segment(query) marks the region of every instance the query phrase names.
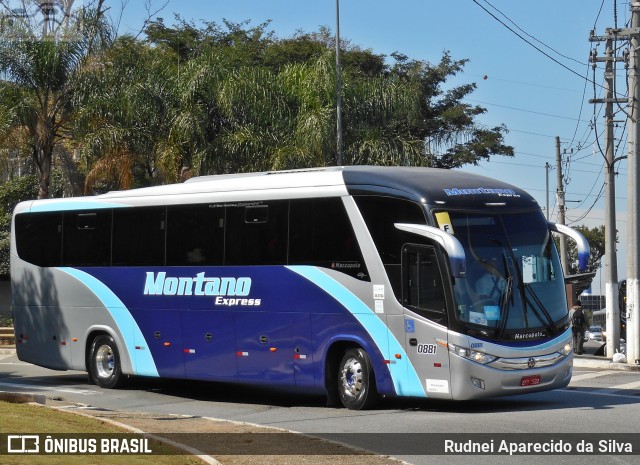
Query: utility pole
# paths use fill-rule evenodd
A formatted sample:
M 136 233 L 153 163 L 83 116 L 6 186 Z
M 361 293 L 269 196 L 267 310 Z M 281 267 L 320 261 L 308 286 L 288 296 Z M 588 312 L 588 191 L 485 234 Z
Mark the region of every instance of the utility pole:
M 607 357 L 611 359 L 620 345 L 620 319 L 618 301 L 618 286 L 616 240 L 615 183 L 614 134 L 613 121 L 614 115 L 613 108 L 614 98 L 613 41 L 610 28 L 606 30 L 606 50 L 604 59 L 605 63 L 604 84 L 606 96 L 605 101 L 605 166 L 606 170 L 605 191 L 605 284 L 607 352 Z M 594 58 L 593 67 L 600 59 Z
M 640 302 L 639 273 L 640 258 L 638 254 L 638 234 L 639 224 L 638 205 L 639 189 L 638 180 L 640 179 L 639 166 L 640 123 L 639 119 L 640 113 L 640 57 L 638 56 L 640 45 L 640 2 L 634 0 L 630 1 L 631 16 L 631 28 L 629 32 L 630 45 L 628 83 L 629 94 L 628 143 L 628 196 L 627 249 L 628 255 L 627 280 L 627 360 L 629 364 L 634 365 L 640 362 L 640 335 L 639 306 Z
M 342 81 L 340 55 L 340 23 L 339 19 L 340 15 L 339 10 L 339 0 L 336 0 L 336 33 L 335 37 L 336 59 L 337 87 L 337 102 L 336 106 L 337 118 L 336 122 L 337 140 L 336 142 L 337 146 L 337 165 L 340 166 L 343 164 L 343 150 L 342 127 Z
M 560 147 L 560 138 L 556 135 L 556 158 L 557 180 L 557 190 L 556 194 L 559 212 L 558 213 L 558 223 L 564 225 L 565 223 L 565 195 L 563 187 L 562 168 L 562 159 Z M 561 263 L 564 275 L 567 276 L 568 272 L 566 237 L 565 235 L 560 235 L 560 249 Z
M 614 65 L 615 61 L 624 61 L 624 58 L 617 58 L 613 56 L 613 40 L 617 39 L 622 30 L 608 28 L 604 37 L 595 36 L 593 30 L 590 38 L 591 42 L 605 41 L 606 50 L 604 57 L 598 57 L 595 49 L 592 53 L 590 60 L 595 71 L 597 62 L 605 62 L 604 84 L 605 94 L 605 99 L 591 99 L 589 103 L 605 103 L 605 166 L 606 170 L 605 187 L 605 282 L 607 353 L 608 358 L 612 358 L 614 353 L 620 346 L 620 313 L 618 299 L 618 285 L 616 239 L 617 234 L 615 204 L 615 164 L 622 158 L 615 158 L 614 141 L 614 119 L 613 103 L 627 103 L 627 99 L 619 99 L 614 96 L 614 82 L 615 78 Z
M 614 141 L 613 82 L 614 78 L 613 61 L 613 41 L 607 29 L 605 75 L 605 89 L 607 102 L 605 104 L 606 135 L 605 162 L 606 171 L 605 192 L 605 299 L 606 305 L 607 357 L 611 359 L 620 345 L 620 320 L 618 300 L 618 285 L 616 239 L 617 234 L 615 204 L 615 178 Z

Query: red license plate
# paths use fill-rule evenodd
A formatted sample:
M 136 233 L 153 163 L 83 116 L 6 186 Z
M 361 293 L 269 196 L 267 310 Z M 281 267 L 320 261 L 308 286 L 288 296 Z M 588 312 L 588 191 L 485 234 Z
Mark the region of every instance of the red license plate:
M 534 375 L 532 376 L 528 376 L 522 377 L 520 382 L 520 386 L 532 386 L 540 384 L 541 379 L 540 375 Z

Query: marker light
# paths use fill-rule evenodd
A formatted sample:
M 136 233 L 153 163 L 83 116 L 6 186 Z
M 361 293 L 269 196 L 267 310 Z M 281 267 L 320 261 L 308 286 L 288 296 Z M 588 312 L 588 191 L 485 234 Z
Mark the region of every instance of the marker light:
M 477 378 L 471 377 L 471 381 L 474 386 L 480 389 L 485 390 L 485 384 L 484 380 Z

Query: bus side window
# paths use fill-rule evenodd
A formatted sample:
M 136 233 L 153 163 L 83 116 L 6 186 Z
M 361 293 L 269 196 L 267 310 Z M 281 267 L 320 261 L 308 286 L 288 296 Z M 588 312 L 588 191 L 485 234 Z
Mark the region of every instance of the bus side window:
M 225 249 L 225 265 L 277 265 L 286 264 L 288 232 L 288 201 L 273 201 L 261 205 L 243 206 L 226 206 L 227 215 Z
M 111 258 L 111 210 L 102 210 L 98 211 L 68 212 L 63 215 L 63 244 L 62 257 L 63 265 L 70 266 L 109 266 Z
M 211 204 L 202 204 L 198 205 L 188 205 L 170 206 L 167 210 L 167 266 L 184 266 L 205 265 L 214 266 L 223 264 L 224 240 L 224 227 L 225 209 L 223 205 Z
M 362 280 L 370 281 L 359 245 L 342 201 L 340 198 L 327 198 L 323 199 L 303 199 L 291 201 L 291 214 L 289 264 L 312 265 L 331 268 Z
M 113 253 L 112 260 L 114 266 L 164 266 L 165 238 L 166 227 L 165 222 L 166 212 L 164 207 L 137 207 L 133 208 L 118 208 L 113 210 Z
M 446 318 L 446 306 L 445 295 L 441 271 L 434 248 L 429 246 L 406 245 L 403 249 L 403 302 L 404 306 L 424 317 L 440 323 Z
M 32 264 L 45 267 L 48 266 L 60 266 L 62 258 L 62 218 L 61 214 L 56 212 L 52 213 L 24 213 L 16 215 L 15 220 L 16 233 L 15 233 L 18 257 Z
M 426 224 L 425 214 L 421 206 L 414 202 L 396 198 L 373 195 L 360 195 L 354 197 L 371 235 L 376 248 L 385 268 L 388 277 L 397 300 L 401 301 L 402 292 L 401 285 L 401 252 L 404 244 L 416 240 L 416 236 L 397 229 L 393 224 L 397 223 Z

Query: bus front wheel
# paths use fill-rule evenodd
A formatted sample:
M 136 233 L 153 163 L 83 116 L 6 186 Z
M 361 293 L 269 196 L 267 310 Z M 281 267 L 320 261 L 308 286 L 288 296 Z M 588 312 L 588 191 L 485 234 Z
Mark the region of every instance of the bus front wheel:
M 377 401 L 377 394 L 374 375 L 368 355 L 362 348 L 351 348 L 346 351 L 339 365 L 338 380 L 338 391 L 341 402 L 347 408 L 351 410 L 362 410 L 370 407 Z
M 90 359 L 90 374 L 92 378 L 99 387 L 111 389 L 122 385 L 125 378 L 122 373 L 119 354 L 117 346 L 113 338 L 107 335 L 101 335 L 95 338 L 91 346 Z

